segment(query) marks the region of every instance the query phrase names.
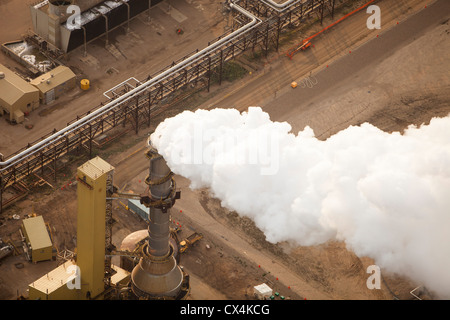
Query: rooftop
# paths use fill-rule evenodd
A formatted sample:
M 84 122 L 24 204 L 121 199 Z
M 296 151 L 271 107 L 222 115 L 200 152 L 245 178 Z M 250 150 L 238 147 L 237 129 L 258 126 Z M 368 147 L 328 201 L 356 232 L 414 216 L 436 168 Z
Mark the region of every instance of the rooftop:
M 24 94 L 39 91 L 35 87 L 23 79 L 5 66 L 0 63 L 0 72 L 4 74 L 3 78 L 0 77 L 0 97 L 3 101 L 9 105 L 14 105 L 15 102 L 21 98 Z
M 42 292 L 49 294 L 55 291 L 61 287 L 67 285 L 68 282 L 73 280 L 74 272 L 75 274 L 75 269 L 70 269 L 69 267 L 76 264 L 70 260 L 64 263 L 30 284 L 30 286 Z
M 33 250 L 50 247 L 52 246 L 51 240 L 48 233 L 44 220 L 42 216 L 38 216 L 29 218 L 23 220 L 23 225 L 26 231 L 27 236 Z
M 95 179 L 108 172 L 115 169 L 115 168 L 101 158 L 97 156 L 86 163 L 79 167 L 79 170 L 84 174 L 92 179 Z
M 70 68 L 63 66 L 59 66 L 54 69 L 32 80 L 30 83 L 44 93 L 76 77 Z

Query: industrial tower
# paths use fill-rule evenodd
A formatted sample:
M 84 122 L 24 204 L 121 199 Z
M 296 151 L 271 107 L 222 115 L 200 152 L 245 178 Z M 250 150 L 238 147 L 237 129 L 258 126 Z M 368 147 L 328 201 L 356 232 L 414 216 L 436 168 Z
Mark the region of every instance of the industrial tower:
M 176 200 L 180 198 L 180 192 L 176 191 L 176 185 L 172 172 L 164 159 L 152 145 L 149 138 L 148 143 L 149 150 L 146 154 L 150 162 L 149 167 L 149 174 L 144 182 L 149 186 L 148 194 L 141 197 L 141 202 L 146 206 L 150 208 L 149 217 L 148 238 L 142 250 L 143 255 L 140 259 L 139 263 L 133 269 L 131 275 L 131 289 L 134 295 L 141 299 L 182 299 L 186 297 L 189 291 L 189 276 L 178 265 L 174 255 L 174 250 L 179 250 L 170 245 L 170 210 Z
M 113 184 L 114 167 L 98 157 L 90 160 L 77 169 L 77 195 L 78 201 L 76 258 L 66 262 L 29 285 L 29 298 L 46 300 L 55 299 L 146 299 L 173 300 L 186 298 L 190 290 L 189 277 L 178 264 L 177 259 L 179 248 L 171 237 L 170 222 L 170 209 L 180 197 L 180 192 L 176 190 L 176 184 L 171 171 L 164 159 L 151 144 L 150 139 L 148 143 L 149 149 L 146 154 L 149 160 L 149 174 L 144 182 L 148 185 L 148 192 L 142 195 L 132 195 L 119 193 Z M 123 251 L 117 250 L 112 243 L 112 201 L 116 197 L 129 197 L 139 199 L 149 210 L 149 226 L 144 239 L 130 249 Z M 111 256 L 116 254 L 140 259 L 139 262 L 127 268 L 111 265 Z M 76 275 L 69 270 L 77 270 Z

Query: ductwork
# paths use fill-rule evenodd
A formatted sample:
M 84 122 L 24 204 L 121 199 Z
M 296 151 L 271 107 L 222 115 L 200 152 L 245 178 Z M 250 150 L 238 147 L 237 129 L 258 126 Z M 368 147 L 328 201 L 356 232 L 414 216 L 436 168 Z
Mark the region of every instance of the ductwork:
M 276 3 L 275 1 L 271 0 L 259 0 L 269 6 L 273 9 L 277 11 L 277 12 L 281 12 L 287 9 L 292 5 L 297 3 L 300 2 L 305 1 L 303 0 L 288 0 L 282 3 Z

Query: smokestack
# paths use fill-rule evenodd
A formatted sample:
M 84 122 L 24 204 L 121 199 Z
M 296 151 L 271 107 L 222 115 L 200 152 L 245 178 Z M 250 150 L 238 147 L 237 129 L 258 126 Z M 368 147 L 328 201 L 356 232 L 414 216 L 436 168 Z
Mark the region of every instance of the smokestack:
M 189 291 L 189 283 L 188 278 L 178 265 L 174 256 L 174 250 L 179 250 L 170 245 L 170 209 L 174 204 L 176 200 L 180 198 L 180 193 L 176 191 L 176 186 L 173 174 L 164 159 L 152 145 L 150 139 L 148 142 L 149 149 L 146 155 L 150 161 L 149 166 L 149 174 L 144 182 L 149 186 L 148 194 L 141 198 L 141 202 L 146 206 L 150 208 L 148 233 L 149 237 L 143 248 L 143 257 L 135 267 L 131 274 L 131 285 L 133 293 L 139 298 L 150 299 L 184 299 Z

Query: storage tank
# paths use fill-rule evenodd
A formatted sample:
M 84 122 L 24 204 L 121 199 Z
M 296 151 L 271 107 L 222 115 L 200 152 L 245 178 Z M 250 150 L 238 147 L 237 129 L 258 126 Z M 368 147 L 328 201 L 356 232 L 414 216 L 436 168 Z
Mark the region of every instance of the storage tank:
M 88 79 L 82 79 L 80 82 L 80 86 L 82 90 L 88 90 L 90 86 L 90 83 Z

